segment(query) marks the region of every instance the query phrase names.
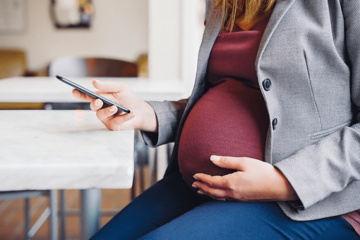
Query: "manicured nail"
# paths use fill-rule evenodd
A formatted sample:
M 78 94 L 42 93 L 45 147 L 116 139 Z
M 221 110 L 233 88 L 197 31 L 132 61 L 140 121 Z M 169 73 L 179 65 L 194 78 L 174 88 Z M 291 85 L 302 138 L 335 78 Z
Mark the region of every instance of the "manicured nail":
M 196 180 L 198 180 L 198 179 L 194 174 L 193 178 Z
M 96 107 L 100 106 L 100 100 L 98 98 L 95 102 L 95 106 L 98 106 Z
M 213 162 L 218 162 L 219 161 L 221 157 L 216 155 L 212 155 L 210 158 L 210 160 L 215 161 Z
M 192 184 L 192 187 L 197 189 L 199 187 L 195 184 Z
M 202 190 L 198 190 L 197 193 L 201 195 L 205 195 L 205 194 Z

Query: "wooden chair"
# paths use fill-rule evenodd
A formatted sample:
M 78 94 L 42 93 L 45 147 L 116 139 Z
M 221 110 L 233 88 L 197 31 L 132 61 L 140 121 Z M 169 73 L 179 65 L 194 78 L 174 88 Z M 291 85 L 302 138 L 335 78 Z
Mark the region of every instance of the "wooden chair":
M 0 79 L 18 76 L 24 76 L 26 73 L 27 68 L 26 63 L 26 54 L 24 51 L 20 50 L 4 49 L 0 49 Z
M 25 76 L 31 76 L 35 74 L 28 71 L 27 66 L 26 52 L 22 50 L 16 49 L 0 49 L 0 80 L 5 78 Z M 0 110 L 7 109 L 5 110 L 15 109 L 19 110 L 20 109 L 44 109 L 44 103 L 0 103 Z
M 138 68 L 136 63 L 123 61 L 124 60 L 101 58 L 91 58 L 69 57 L 64 57 L 53 60 L 50 64 L 48 70 L 48 76 L 62 75 L 66 77 L 138 77 Z

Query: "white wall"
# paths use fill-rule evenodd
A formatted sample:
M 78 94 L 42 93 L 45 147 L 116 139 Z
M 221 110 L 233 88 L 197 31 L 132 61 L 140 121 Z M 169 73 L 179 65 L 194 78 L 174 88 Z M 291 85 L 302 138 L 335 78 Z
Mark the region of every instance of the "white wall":
M 180 80 L 184 81 L 186 89 L 186 94 L 189 94 L 192 88 L 195 77 L 198 50 L 200 45 L 203 30 L 205 0 L 149 0 L 149 75 L 150 79 L 167 81 Z
M 197 65 L 197 61 L 198 53 L 201 42 L 202 36 L 204 29 L 205 5 L 205 0 L 181 0 L 181 17 L 182 21 L 181 32 L 181 50 L 182 48 L 181 57 L 181 78 L 184 82 L 185 88 L 185 96 L 189 96 L 192 91 L 196 73 Z
M 160 80 L 180 80 L 180 53 L 181 51 L 180 46 L 181 27 L 180 10 L 180 0 L 149 0 L 149 79 Z
M 148 0 L 93 0 L 95 12 L 91 28 L 87 30 L 85 29 L 55 29 L 50 18 L 50 0 L 27 0 L 27 18 L 28 24 L 26 33 L 21 35 L 0 35 L 0 48 L 19 48 L 25 50 L 28 55 L 28 66 L 31 71 L 35 71 L 44 68 L 53 58 L 64 56 L 91 56 L 112 57 L 130 61 L 135 61 L 140 54 L 148 52 Z

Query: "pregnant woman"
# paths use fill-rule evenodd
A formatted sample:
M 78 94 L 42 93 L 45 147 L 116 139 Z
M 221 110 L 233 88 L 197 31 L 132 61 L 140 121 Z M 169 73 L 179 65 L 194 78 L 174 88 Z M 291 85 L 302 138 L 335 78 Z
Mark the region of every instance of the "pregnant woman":
M 139 128 L 146 143 L 154 147 L 171 142 L 175 142 L 171 161 L 164 177 L 134 200 L 94 235 L 92 239 L 305 239 L 359 239 L 360 227 L 360 121 L 360 0 L 208 0 L 204 36 L 199 55 L 198 68 L 193 92 L 188 99 L 171 102 L 144 102 L 125 85 L 121 83 L 93 81 L 98 93 L 130 109 L 131 114 L 122 114 L 114 107 L 101 108 L 103 103 L 74 90 L 74 97 L 91 102 L 91 108 L 106 127 L 112 130 Z

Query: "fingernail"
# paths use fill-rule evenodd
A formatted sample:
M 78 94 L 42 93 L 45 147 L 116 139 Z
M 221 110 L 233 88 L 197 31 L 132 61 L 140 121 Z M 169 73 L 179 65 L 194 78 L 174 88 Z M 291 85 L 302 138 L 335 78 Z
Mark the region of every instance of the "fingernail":
M 98 106 L 96 107 L 100 106 L 100 100 L 98 98 L 95 102 L 95 106 Z
M 194 174 L 193 178 L 196 180 L 198 180 L 198 179 Z
M 117 108 L 114 106 L 112 107 L 111 107 L 109 111 L 111 112 L 115 112 Z
M 206 195 L 205 194 L 202 190 L 198 190 L 197 193 L 202 195 Z
M 194 188 L 198 188 L 198 187 L 196 184 L 192 184 L 193 189 Z
M 218 162 L 219 161 L 221 157 L 216 155 L 212 155 L 210 158 L 210 160 L 215 161 L 213 162 Z

